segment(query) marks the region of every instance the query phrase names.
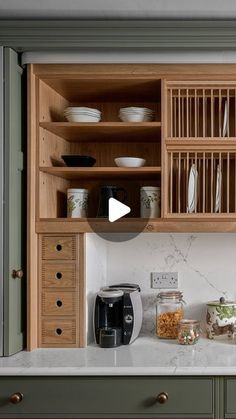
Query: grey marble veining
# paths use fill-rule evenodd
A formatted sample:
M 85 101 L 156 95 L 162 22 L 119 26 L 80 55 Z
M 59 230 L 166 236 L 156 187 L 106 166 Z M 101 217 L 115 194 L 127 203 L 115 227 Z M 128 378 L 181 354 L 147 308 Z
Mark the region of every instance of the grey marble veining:
M 156 233 L 152 234 L 141 234 L 132 240 L 117 243 L 107 242 L 107 263 L 106 284 L 116 283 L 121 281 L 138 283 L 141 288 L 144 313 L 142 332 L 151 336 L 155 330 L 155 322 L 157 295 L 160 290 L 150 288 L 150 272 L 170 272 L 177 271 L 179 275 L 179 289 L 183 292 L 185 303 L 185 317 L 199 319 L 203 330 L 205 329 L 206 306 L 207 301 L 218 299 L 223 296 L 227 299 L 236 300 L 236 289 L 235 285 L 236 269 L 235 257 L 236 239 L 236 234 L 202 234 L 173 234 Z
M 15 375 L 30 376 L 37 375 L 42 376 L 47 375 L 58 376 L 63 375 L 67 376 L 100 375 L 200 375 L 236 375 L 236 345 L 233 341 L 226 339 L 218 341 L 212 341 L 202 338 L 195 346 L 180 346 L 174 341 L 168 341 L 160 340 L 154 337 L 140 337 L 133 344 L 126 346 L 122 346 L 115 349 L 103 349 L 95 345 L 91 345 L 86 348 L 80 349 L 40 349 L 30 352 L 21 352 L 11 357 L 0 359 L 0 375 Z

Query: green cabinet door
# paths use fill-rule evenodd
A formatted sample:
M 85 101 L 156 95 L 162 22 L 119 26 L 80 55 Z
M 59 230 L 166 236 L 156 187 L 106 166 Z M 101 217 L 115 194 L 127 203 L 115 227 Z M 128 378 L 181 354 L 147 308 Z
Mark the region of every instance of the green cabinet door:
M 23 327 L 24 323 L 24 299 L 25 275 L 20 279 L 22 269 L 23 271 L 24 249 L 22 245 L 22 238 L 25 228 L 25 220 L 23 208 L 24 198 L 21 196 L 24 190 L 23 179 L 23 159 L 22 110 L 23 106 L 22 99 L 22 77 L 23 73 L 22 69 L 18 64 L 18 54 L 10 48 L 3 48 L 4 91 L 3 122 L 3 129 L 4 159 L 3 163 L 4 177 L 3 188 L 4 194 L 3 217 L 3 240 L 4 244 L 3 253 L 3 269 L 4 273 L 3 284 L 3 355 L 7 356 L 23 349 L 24 339 Z

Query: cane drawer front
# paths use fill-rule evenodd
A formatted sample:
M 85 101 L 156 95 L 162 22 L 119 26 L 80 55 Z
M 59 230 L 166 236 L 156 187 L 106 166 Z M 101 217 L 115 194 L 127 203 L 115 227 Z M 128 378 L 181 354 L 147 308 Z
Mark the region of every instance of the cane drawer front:
M 44 262 L 42 265 L 42 288 L 72 288 L 76 286 L 76 264 L 72 263 L 59 262 L 55 263 Z
M 57 345 L 62 347 L 66 345 L 75 344 L 76 342 L 76 319 L 61 319 L 56 318 L 52 319 L 42 319 L 42 345 Z
M 76 296 L 75 292 L 71 291 L 57 290 L 59 291 L 43 291 L 42 296 L 42 316 L 48 316 L 52 315 L 55 316 L 74 316 L 76 313 Z
M 13 382 L 11 377 L 4 379 L 0 378 L 0 389 L 2 402 L 0 408 L 0 413 L 17 413 L 21 414 L 28 413 L 47 414 L 54 413 L 55 417 L 68 417 L 63 415 L 70 414 L 80 418 L 93 418 L 130 417 L 147 417 L 160 418 L 167 417 L 166 414 L 172 417 L 183 415 L 187 418 L 194 415 L 211 418 L 213 414 L 213 388 L 211 379 L 183 378 L 177 378 L 167 377 L 163 378 L 153 377 L 139 377 L 28 377 L 28 384 L 27 377 L 15 377 Z M 23 401 L 16 406 L 8 402 L 10 394 L 20 391 L 24 396 Z M 157 395 L 165 390 L 169 396 L 168 402 L 162 404 L 157 401 Z
M 42 236 L 42 260 L 76 260 L 76 236 Z

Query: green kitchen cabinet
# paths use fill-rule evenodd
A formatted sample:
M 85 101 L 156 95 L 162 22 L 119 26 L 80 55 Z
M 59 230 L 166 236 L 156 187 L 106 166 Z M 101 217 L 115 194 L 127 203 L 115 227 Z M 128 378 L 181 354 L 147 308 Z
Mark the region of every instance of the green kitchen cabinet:
M 183 377 L 127 377 L 0 377 L 0 418 L 16 418 L 21 417 L 25 419 L 30 418 L 67 418 L 90 419 L 101 418 L 105 419 L 120 418 L 137 418 L 195 419 L 214 419 L 214 382 L 213 378 Z M 15 404 L 10 401 L 13 394 L 16 398 L 18 392 L 18 398 L 22 393 L 22 400 Z M 160 397 L 164 393 L 168 398 L 163 404 L 157 400 L 164 401 Z
M 0 48 L 1 51 L 0 56 L 1 96 L 0 111 L 1 115 L 0 134 L 0 156 L 1 185 L 0 189 L 1 201 L 1 208 L 0 212 L 1 220 L 0 224 L 1 244 L 0 250 L 2 259 L 0 285 L 1 294 L 0 309 L 1 324 L 0 337 L 0 355 L 7 356 L 19 351 L 24 347 L 24 284 L 25 278 L 23 274 L 24 256 L 24 247 L 22 243 L 26 220 L 23 204 L 25 200 L 24 193 L 24 180 L 23 163 L 24 139 L 22 115 L 24 107 L 22 100 L 23 71 L 18 62 L 18 54 L 10 48 Z

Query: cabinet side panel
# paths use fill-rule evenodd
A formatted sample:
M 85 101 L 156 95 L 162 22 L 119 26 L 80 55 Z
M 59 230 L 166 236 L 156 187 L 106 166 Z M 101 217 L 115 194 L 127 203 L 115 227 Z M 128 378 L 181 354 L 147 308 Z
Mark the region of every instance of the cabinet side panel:
M 32 350 L 38 347 L 38 335 L 37 331 L 38 327 L 38 315 L 37 292 L 38 271 L 37 268 L 38 264 L 37 257 L 38 246 L 37 235 L 35 231 L 36 203 L 36 172 L 37 168 L 36 137 L 36 80 L 33 69 L 33 65 L 29 65 L 27 69 L 28 83 L 28 152 L 27 201 L 27 263 L 27 276 L 28 280 L 27 287 L 27 349 Z
M 86 316 L 85 312 L 86 308 L 86 287 L 85 264 L 85 234 L 80 234 L 76 237 L 79 243 L 78 247 L 79 249 L 79 255 L 77 252 L 77 269 L 79 272 L 77 276 L 79 279 L 79 284 L 77 280 L 77 285 L 78 289 L 77 296 L 79 293 L 79 312 L 77 316 L 79 320 L 79 347 L 86 347 Z

